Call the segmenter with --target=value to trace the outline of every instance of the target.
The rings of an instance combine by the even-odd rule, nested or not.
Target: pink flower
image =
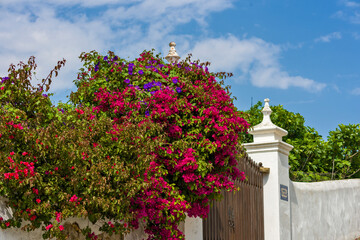
[[[22,155],[25,156],[29,153],[26,152],[23,152]]]
[[[84,114],[84,111],[82,109],[78,110],[80,109],[75,109],[76,111],[77,112],[81,114]]]
[[[75,195],[73,195],[70,199],[69,201],[72,202],[74,202],[79,198]]]
[[[10,152],[10,154],[11,156],[15,154],[14,152]]]
[[[41,203],[41,200],[40,199],[36,199],[37,204],[38,203]]]
[[[48,224],[50,225],[46,226],[46,230],[48,230],[52,228],[54,226],[52,224]]]
[[[56,217],[56,221],[60,223],[61,217],[61,212],[57,212],[55,213]]]
[[[59,227],[60,232],[61,231],[65,230],[64,229],[64,228],[61,224]]]
[[[8,227],[11,225],[9,224],[11,223],[7,222],[4,224]]]

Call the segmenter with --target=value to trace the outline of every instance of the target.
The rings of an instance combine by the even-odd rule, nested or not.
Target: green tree
[[[350,124],[346,125],[340,124],[336,130],[329,132],[328,142],[329,146],[332,150],[331,163],[331,171],[332,177],[337,176],[342,179],[343,178],[360,178],[360,124]]]
[[[290,153],[289,157],[290,173],[290,178],[294,181],[317,181],[337,179],[360,178],[360,124],[352,124],[346,125],[340,124],[336,130],[330,131],[326,142],[322,137],[315,129],[305,125],[305,120],[303,116],[298,113],[294,113],[284,109],[282,105],[271,106],[272,111],[271,119],[274,124],[288,131],[288,135],[282,138],[284,141],[294,146],[294,148]],[[245,112],[247,116],[246,118],[251,126],[259,124],[262,120],[262,103],[259,102]],[[252,136],[249,134],[243,134],[244,142],[252,142]]]

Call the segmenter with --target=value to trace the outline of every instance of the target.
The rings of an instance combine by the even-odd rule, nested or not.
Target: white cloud
[[[360,3],[359,2],[351,1],[345,1],[344,4],[346,7],[354,7],[352,8],[356,7],[354,8],[359,7],[360,7]]]
[[[231,1],[215,0],[190,0],[176,1],[148,0],[144,1],[106,0],[99,1],[91,0],[53,0],[49,1],[39,0],[2,0],[0,7],[0,76],[6,75],[9,64],[27,60],[31,55],[35,56],[38,64],[37,75],[40,79],[46,76],[56,63],[64,57],[67,61],[66,66],[60,71],[59,78],[53,82],[52,91],[73,88],[73,81],[81,64],[78,57],[82,51],[96,50],[102,53],[110,49],[114,51],[123,57],[134,57],[143,50],[155,48],[168,51],[168,43],[173,40],[183,41],[182,48],[189,46],[190,35],[176,35],[172,33],[175,27],[181,24],[193,21],[204,24],[206,17],[214,11],[221,11],[232,6]]]
[[[342,38],[342,36],[340,32],[334,32],[327,35],[323,36],[322,36],[318,38],[317,38],[313,41],[318,42],[329,42],[333,40],[334,40],[338,39],[337,40]]]
[[[349,17],[350,22],[356,24],[360,24],[360,12],[356,12],[358,11],[355,12],[350,16]]]
[[[25,0],[3,0],[0,10],[0,76],[5,76],[8,64],[26,60],[31,55],[36,56],[38,65],[37,78],[45,77],[59,59],[65,58],[67,62],[65,68],[60,71],[60,78],[54,81],[53,92],[73,88],[73,81],[81,64],[78,58],[81,52],[95,49],[102,53],[110,49],[123,57],[134,57],[145,49],[149,50],[153,48],[160,50],[166,55],[168,50],[168,43],[174,40],[179,43],[177,49],[182,58],[186,57],[185,53],[193,46],[194,56],[213,61],[213,69],[241,72],[243,78],[249,78],[252,84],[259,87],[275,87],[285,89],[292,87],[298,87],[314,91],[320,91],[326,85],[300,76],[292,76],[283,70],[278,60],[283,48],[258,38],[253,38],[240,40],[232,36],[225,38],[198,40],[198,36],[174,34],[174,30],[177,26],[187,23],[195,24],[206,30],[206,17],[212,13],[222,11],[232,7],[232,0],[185,0],[181,1],[165,0],[128,1],[122,0],[107,0],[101,1],[87,0],[60,0],[54,1],[34,0],[30,2]]]
[[[53,89],[64,89],[72,87],[72,82],[76,76],[75,74],[80,65],[78,57],[82,51],[89,51],[95,49],[102,51],[106,48],[105,42],[109,39],[105,36],[111,36],[111,30],[99,21],[93,20],[91,21],[85,18],[80,19],[76,22],[72,22],[58,19],[52,9],[43,7],[38,9],[37,17],[34,22],[29,14],[12,12],[1,9],[0,14],[2,17],[0,21],[0,64],[1,62],[0,72],[4,75],[10,63],[17,63],[20,61],[26,61],[31,55],[35,55],[38,65],[37,75],[40,79],[46,76],[59,59],[66,58],[67,62],[65,68],[60,71],[60,78],[54,82]]]
[[[353,1],[343,0],[342,3],[344,7],[343,9],[338,11],[334,14],[333,13],[333,17],[341,19],[349,22],[355,24],[360,24],[360,11],[359,13],[360,6],[360,2],[358,1]]]
[[[148,0],[146,1],[142,1],[136,4],[126,7],[122,5],[108,9],[104,15],[108,21],[115,25],[122,24],[125,22],[130,23],[138,21],[150,24],[149,30],[154,36],[155,34],[161,38],[164,33],[169,33],[178,25],[187,23],[194,21],[202,26],[206,26],[205,18],[211,13],[215,12],[219,12],[232,7],[232,1],[228,0],[184,0],[180,1],[168,0]],[[151,30],[153,29],[157,29],[153,32]]]
[[[20,7],[26,5],[27,7],[30,6],[34,6],[34,4],[49,5],[64,6],[69,6],[80,5],[86,7],[91,7],[102,6],[110,4],[129,4],[141,1],[142,0],[100,0],[102,1],[96,0],[50,0],[46,1],[42,0],[30,0],[32,1],[26,0],[3,0],[1,1],[2,5],[12,6],[16,6]]]
[[[356,88],[351,91],[351,94],[356,95],[360,95],[360,87],[358,88]]]
[[[313,80],[299,76],[290,76],[287,72],[283,70],[279,62],[279,58],[281,51],[281,47],[267,42],[259,38],[239,39],[233,36],[230,36],[226,38],[209,39],[197,42],[192,51],[195,58],[199,58],[205,61],[209,61],[212,63],[211,68],[212,71],[217,71],[240,72],[241,76],[238,78],[243,79],[249,78],[253,85],[259,87],[271,87],[283,89],[287,89],[290,87],[299,87],[311,91],[321,91],[326,85],[323,83],[319,83]]]
[[[352,35],[355,40],[359,40],[360,38],[360,34],[357,32],[353,32]]]

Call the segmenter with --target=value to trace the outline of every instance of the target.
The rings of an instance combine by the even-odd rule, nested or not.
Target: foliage
[[[297,113],[290,112],[279,105],[277,106],[271,106],[272,111],[271,118],[274,124],[288,131],[288,135],[282,138],[284,141],[294,146],[289,156],[290,174],[290,178],[294,181],[315,181],[339,179],[356,178],[360,178],[360,124],[352,124],[346,125],[340,124],[336,130],[330,131],[326,142],[316,130],[305,125],[304,117]],[[251,126],[259,124],[262,120],[262,103],[259,102],[246,112],[248,121]],[[250,135],[243,135],[244,142],[252,142]]]
[[[282,138],[285,142],[288,139],[299,139],[304,138],[307,131],[305,124],[305,119],[298,113],[289,112],[289,111],[285,109],[280,105],[276,106],[271,106],[272,111],[271,118],[272,122],[278,126],[288,131],[288,135]],[[246,111],[245,112],[247,116],[246,119],[252,127],[262,122],[263,115],[261,111],[263,107],[260,101],[259,102]],[[246,142],[252,142],[252,134],[243,134]]]
[[[8,77],[2,77],[0,101],[1,106],[0,137],[0,195],[6,197],[14,213],[13,219],[2,219],[1,228],[20,226],[23,220],[27,220],[23,228],[29,231],[41,227],[44,231],[44,238],[66,239],[62,222],[71,217],[87,217],[93,223],[101,226],[99,230],[109,233],[125,233],[138,228],[140,220],[146,223],[145,231],[149,234],[149,239],[181,239],[184,235],[176,228],[186,215],[206,217],[210,200],[220,198],[222,189],[235,190],[232,179],[239,178],[244,179],[244,174],[236,168],[237,147],[239,134],[247,130],[248,124],[234,106],[229,92],[216,81],[216,77],[223,78],[224,74],[209,73],[205,65],[187,60],[177,64],[166,64],[151,52],[143,52],[137,60],[127,61],[116,56],[111,52],[105,57],[95,52],[81,54],[84,64],[75,83],[78,88],[71,96],[69,103],[54,107],[45,92],[49,89],[53,73],[57,72],[65,62],[60,62],[45,80],[37,88],[31,85],[31,73],[37,67],[32,57],[27,64],[20,63],[18,67],[10,66]],[[90,239],[97,238],[88,226],[81,231]]]

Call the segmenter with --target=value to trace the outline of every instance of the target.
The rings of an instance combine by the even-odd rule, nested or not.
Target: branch
[[[349,176],[347,177],[350,178],[358,172],[360,171],[360,167],[358,170],[353,173]]]
[[[354,154],[349,157],[351,159],[355,156],[360,153],[359,149],[358,151],[354,153]]]

